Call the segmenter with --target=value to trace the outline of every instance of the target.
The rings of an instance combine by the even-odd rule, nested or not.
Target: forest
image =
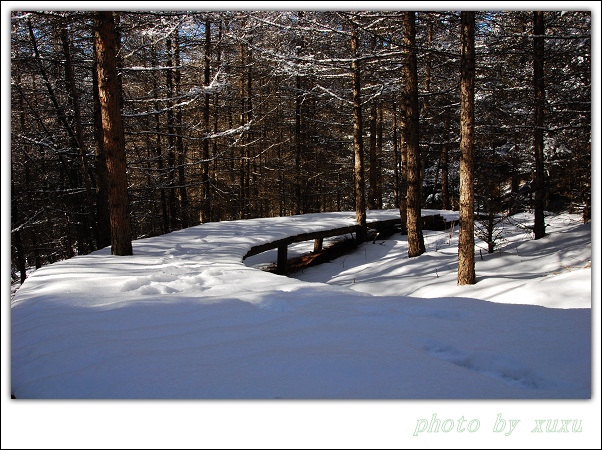
[[[359,212],[374,209],[417,207],[460,210],[464,63],[462,49],[463,13],[456,11],[222,11],[12,11],[11,18],[11,268],[14,279],[24,281],[28,270],[111,245],[110,192],[116,181],[108,181],[107,131],[99,94],[109,76],[101,75],[98,46],[103,23],[113,28],[118,96],[114,99],[122,129],[121,145],[125,159],[121,182],[128,201],[119,206],[127,215],[132,239],[155,236],[209,222],[349,210]],[[591,182],[591,11],[481,11],[473,14],[473,144],[474,232],[495,248],[496,226],[502,218],[522,211],[535,211],[535,233],[537,238],[537,213],[564,211],[590,216]]]

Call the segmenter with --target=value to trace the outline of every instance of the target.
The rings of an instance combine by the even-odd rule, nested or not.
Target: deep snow
[[[107,249],[47,266],[33,273],[18,291],[11,307],[11,389],[16,398],[175,398],[232,399],[589,398],[591,394],[591,268],[591,225],[581,225],[576,216],[550,217],[547,238],[533,242],[522,228],[510,225],[498,252],[477,259],[478,284],[467,287],[456,286],[457,232],[425,232],[428,252],[408,260],[405,237],[397,235],[387,240],[363,244],[355,253],[296,275],[299,279],[262,272],[253,267],[252,257],[242,264],[242,258],[251,245],[295,234],[353,224],[353,213],[345,212],[207,224],[134,242],[134,257],[112,257]],[[394,217],[398,211],[370,212],[369,218]]]
[[[366,442],[368,446],[390,445],[392,432],[397,446],[487,447],[483,440],[453,442],[459,436],[432,434],[415,435],[419,420],[480,418],[483,435],[495,427],[497,414],[524,420],[514,433],[539,444],[546,440],[531,433],[533,419],[544,418],[527,404],[478,403],[475,411],[448,399],[583,399],[578,402],[546,403],[552,417],[584,419],[586,433],[599,426],[599,415],[578,413],[591,395],[591,224],[583,225],[576,215],[547,216],[548,237],[534,242],[526,229],[532,216],[525,214],[504,225],[504,237],[494,255],[479,252],[484,243],[476,242],[477,285],[457,287],[457,231],[425,231],[426,253],[417,258],[407,259],[406,237],[399,235],[363,244],[351,255],[284,277],[257,269],[275,260],[275,250],[241,260],[251,246],[290,235],[353,224],[355,214],[346,212],[206,224],[157,237],[134,241],[134,257],[113,257],[107,249],[47,266],[33,273],[17,293],[11,305],[11,391],[19,398],[94,399],[447,399],[446,403],[342,404],[325,404],[318,413],[306,404],[271,400],[267,406],[245,403],[226,410],[213,403],[172,418],[187,433],[197,425],[194,416],[214,425],[205,432],[222,436],[210,445],[225,448],[228,442],[247,442],[228,423],[255,436],[263,426],[272,431],[256,445],[275,441],[286,430],[308,427],[338,442],[332,431],[345,429],[344,442]],[[112,428],[129,436],[129,414],[108,410]],[[157,410],[143,405],[135,417],[144,424],[162,422],[154,414],[163,414],[165,403]],[[313,242],[290,245],[289,256],[311,250]],[[382,436],[370,438],[359,433],[369,426],[384,427]],[[292,446],[316,445],[313,436],[295,436]],[[397,211],[369,211],[369,219],[396,217]],[[383,417],[381,408],[394,408],[392,417]],[[565,436],[545,439],[559,444]]]

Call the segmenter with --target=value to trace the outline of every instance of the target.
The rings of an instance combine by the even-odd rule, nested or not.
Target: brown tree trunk
[[[534,189],[535,193],[534,200],[534,239],[539,239],[545,236],[545,222],[544,218],[545,194],[544,153],[544,106],[545,96],[544,73],[544,37],[545,31],[543,11],[535,11],[533,17],[534,51],[534,98],[535,119],[534,138],[535,168]]]
[[[474,146],[474,93],[475,59],[474,37],[475,13],[462,11],[461,16],[461,98],[460,127],[461,131],[460,146],[461,157],[460,162],[460,214],[458,278],[457,282],[460,285],[475,284],[474,234],[474,181],[473,168],[474,158],[473,154]]]
[[[361,94],[360,65],[358,57],[358,39],[356,25],[353,23],[351,41],[351,48],[354,58],[352,62],[352,79],[353,85],[352,89],[353,105],[353,143],[355,164],[354,169],[355,191],[356,221],[361,228],[358,232],[356,238],[358,242],[364,241],[366,237],[366,215],[365,184],[363,158],[362,125],[361,102]]]
[[[248,140],[246,137],[241,140],[239,163],[239,219],[243,219],[246,217],[246,213],[245,180],[247,179],[246,170],[246,166],[248,158],[248,149],[245,144]],[[246,55],[246,47],[244,43],[240,43],[240,51],[241,65],[242,69],[240,75],[240,99],[241,103],[240,118],[239,124],[241,126],[245,125],[247,117],[246,114],[246,108],[248,108],[245,95],[246,78],[245,65],[247,64]]]
[[[186,156],[186,148],[183,143],[182,135],[184,131],[183,126],[182,110],[178,107],[175,118],[177,130],[176,141],[176,147],[178,158],[178,177],[181,218],[181,225],[183,229],[189,227],[189,201],[186,186],[185,168]],[[174,41],[174,55],[175,63],[174,80],[176,97],[179,98],[181,94],[180,51],[179,31],[176,29]]]
[[[405,102],[402,98],[400,120],[401,142],[401,147],[400,162],[401,166],[400,177],[399,203],[401,226],[401,233],[407,235],[407,204],[408,167],[407,146],[405,135],[405,130],[407,125],[407,121],[405,115]]]
[[[98,11],[95,16],[95,52],[97,64],[98,80],[98,91],[101,113],[103,136],[103,148],[106,154],[106,160],[108,172],[109,202],[111,229],[111,254],[124,256],[133,254],[127,187],[125,143],[120,105],[121,101],[121,92],[118,79],[116,59],[117,49],[117,41],[114,21],[112,11]]]
[[[382,178],[383,144],[383,103],[379,102],[377,114],[377,124],[376,133],[377,137],[376,150],[376,209],[383,209],[383,182]]]
[[[303,212],[302,201],[302,182],[301,178],[302,174],[302,162],[303,148],[301,126],[301,114],[302,92],[301,78],[298,74],[296,77],[295,114],[295,178],[294,182],[296,205],[295,214],[299,215]]]
[[[422,231],[421,204],[421,188],[419,134],[419,112],[418,91],[417,60],[415,46],[415,39],[416,33],[414,12],[403,12],[403,19],[404,64],[402,74],[404,83],[403,88],[405,125],[404,132],[404,138],[407,155],[407,222],[408,244],[408,257],[416,257],[425,252],[424,241]]]
[[[301,214],[305,212],[303,198],[303,182],[302,178],[303,172],[302,168],[303,164],[303,158],[305,151],[305,134],[303,131],[302,106],[303,100],[303,84],[301,75],[297,74],[295,78],[295,131],[295,172],[294,187],[296,203],[295,214]],[[300,39],[296,47],[296,56],[300,57],[305,46],[303,39]],[[304,11],[298,11],[299,20],[303,19],[304,15]]]
[[[178,229],[178,219],[176,195],[176,186],[175,182],[176,172],[175,137],[174,122],[174,114],[173,110],[174,102],[174,93],[173,74],[172,69],[166,70],[166,83],[168,99],[167,106],[167,130],[168,152],[167,162],[168,164],[168,189],[169,194],[168,198],[170,231]],[[165,42],[167,61],[168,68],[173,65],[172,54],[172,40],[168,37]]]
[[[202,188],[202,195],[201,212],[202,222],[207,222],[211,221],[211,201],[210,194],[209,171],[210,156],[209,147],[209,137],[203,138],[202,165],[202,172],[201,176]],[[204,68],[204,78],[203,83],[205,87],[209,87],[210,81],[211,39],[211,22],[206,18],[205,23]],[[203,124],[205,132],[209,135],[211,130],[210,117],[210,100],[211,94],[207,93],[204,96],[203,119]]]
[[[369,189],[367,202],[367,206],[369,210],[377,209],[377,131],[376,133],[377,125],[377,108],[376,101],[373,100],[370,105],[370,137],[369,144],[370,142],[369,153]]]
[[[448,144],[444,143],[442,148],[441,157],[441,184],[442,206],[443,210],[451,210],[451,205],[449,193],[449,177],[448,173],[449,157]]]
[[[100,101],[98,93],[98,72],[96,68],[98,64],[96,52],[94,55],[94,66],[92,79],[93,83],[94,126],[94,137],[96,142],[95,157],[96,193],[96,208],[98,240],[98,248],[104,248],[111,245],[111,227],[108,195],[109,189],[106,156],[103,140],[103,131]]]
[[[394,199],[395,207],[400,208],[400,203],[399,201],[400,197],[400,179],[399,175],[400,169],[400,158],[398,146],[397,119],[396,103],[393,101],[393,143],[394,165]]]

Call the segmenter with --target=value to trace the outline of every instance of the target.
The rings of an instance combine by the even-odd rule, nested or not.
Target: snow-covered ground
[[[33,273],[17,293],[11,304],[11,391],[18,398],[95,399],[588,399],[592,396],[591,224],[582,225],[577,215],[547,216],[548,236],[535,242],[524,228],[533,218],[523,214],[504,224],[504,236],[494,254],[487,254],[483,243],[477,242],[476,285],[457,286],[457,231],[425,231],[426,254],[407,259],[406,237],[399,235],[363,244],[353,253],[285,278],[256,269],[275,259],[275,250],[241,260],[251,246],[291,235],[354,224],[354,213],[345,212],[205,224],[157,237],[134,241],[134,257],[113,257],[107,249],[47,266]],[[397,211],[370,211],[368,219],[396,217]],[[289,255],[311,250],[312,242],[290,246]],[[414,431],[419,416],[400,426]]]

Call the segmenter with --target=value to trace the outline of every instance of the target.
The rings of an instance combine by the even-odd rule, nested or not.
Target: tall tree
[[[474,236],[474,186],[473,163],[474,141],[474,89],[475,67],[475,42],[474,38],[475,20],[475,13],[471,11],[461,11],[461,80],[460,89],[461,93],[460,130],[461,134],[460,139],[460,214],[458,278],[458,285],[475,284]]]
[[[109,11],[98,11],[95,16],[95,34],[94,47],[97,64],[98,94],[100,103],[103,135],[103,149],[106,154],[106,161],[108,173],[110,222],[111,222],[111,251],[113,255],[127,256],[133,254],[127,187],[125,144],[121,111],[121,91],[118,78],[117,65],[117,38],[113,13]]]
[[[354,22],[352,25],[351,38],[352,64],[351,62],[352,76],[353,118],[353,143],[355,164],[354,167],[355,192],[356,218],[357,223],[361,227],[357,237],[358,242],[365,240],[366,226],[366,214],[365,183],[363,159],[362,117],[361,108],[361,85],[359,53],[359,46],[357,30],[357,26]]]
[[[210,126],[210,101],[211,95],[207,91],[204,96],[203,117],[203,126],[207,136],[203,139],[202,164],[202,173],[201,180],[203,190],[200,217],[201,215],[201,222],[207,222],[211,220],[211,199],[209,175],[209,164],[210,160],[209,147],[209,135],[211,131]],[[204,70],[203,83],[206,88],[210,85],[211,56],[211,21],[207,17],[204,24],[205,31],[204,54]]]
[[[534,100],[534,148],[535,156],[534,199],[534,239],[541,239],[545,234],[545,222],[544,218],[545,194],[544,153],[544,107],[545,95],[544,72],[544,39],[545,31],[543,11],[535,11],[533,14],[533,64]]]
[[[104,149],[102,117],[98,86],[99,84],[97,66],[98,64],[96,51],[94,54],[94,61],[92,77],[93,84],[92,88],[93,96],[93,111],[94,137],[96,142],[95,155],[96,200],[98,243],[99,248],[103,248],[111,245],[111,228],[109,202],[109,187],[106,158],[106,153]]]
[[[404,64],[402,69],[403,87],[403,111],[405,126],[403,130],[404,143],[407,155],[407,203],[408,257],[416,257],[425,252],[424,240],[422,231],[421,200],[420,154],[419,141],[419,114],[416,42],[415,12],[403,12],[403,21]]]

